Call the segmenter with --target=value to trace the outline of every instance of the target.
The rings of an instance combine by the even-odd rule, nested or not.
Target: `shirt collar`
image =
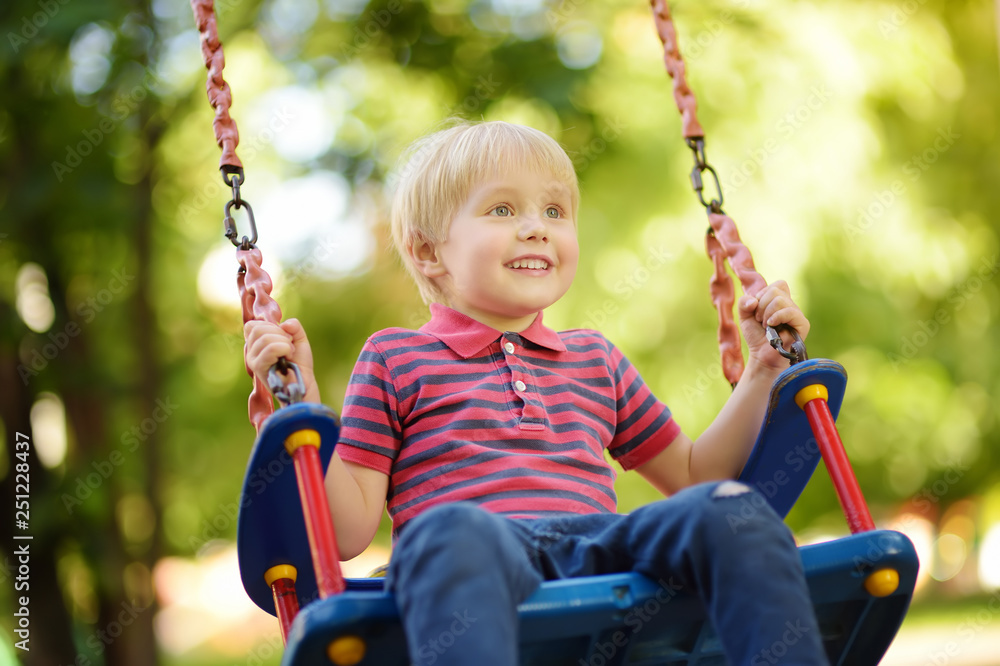
[[[469,358],[499,339],[503,333],[472,318],[442,304],[432,303],[430,309],[432,317],[429,322],[420,327],[421,332],[429,333],[440,340],[462,358]],[[517,334],[537,345],[556,351],[566,351],[566,347],[556,332],[544,326],[542,322],[542,313],[540,312],[529,327]]]

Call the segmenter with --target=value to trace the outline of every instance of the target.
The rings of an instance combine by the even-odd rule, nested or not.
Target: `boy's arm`
[[[393,376],[386,357],[379,348],[375,335],[363,346],[348,383],[341,415],[341,429],[337,448],[326,471],[325,484],[336,531],[342,559],[349,559],[361,553],[371,542],[382,518],[391,481],[392,461],[402,446],[403,429]]]
[[[779,372],[762,369],[751,359],[737,387],[716,418],[697,440],[693,441],[682,433],[664,450],[636,469],[652,485],[667,496],[689,486],[706,481],[730,479],[738,476],[750,453],[765,415],[770,388]]]
[[[694,484],[713,480],[732,479],[739,474],[751,451],[766,413],[771,385],[788,363],[769,344],[764,333],[764,322],[771,326],[786,324],[795,328],[804,340],[808,334],[809,322],[792,300],[785,282],[777,282],[764,289],[757,299],[746,296],[740,299],[739,309],[741,330],[750,350],[747,366],[737,386],[715,420],[694,443],[682,433],[665,450],[635,469],[655,487],[667,495]]]
[[[343,461],[335,451],[326,472],[325,485],[334,525],[341,560],[349,560],[364,551],[374,538],[382,516],[388,490],[389,478],[386,474],[358,464]]]

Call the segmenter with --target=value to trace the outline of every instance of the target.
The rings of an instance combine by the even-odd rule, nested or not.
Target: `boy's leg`
[[[394,548],[387,576],[387,586],[394,591],[406,634],[412,663],[416,666],[515,666],[518,661],[518,626],[517,605],[536,589],[541,580],[527,556],[517,527],[510,521],[466,502],[437,506],[415,518],[404,527]]]
[[[698,485],[620,517],[581,517],[581,523],[592,522],[584,537],[554,544],[549,554],[550,566],[567,576],[592,575],[632,569],[675,588],[687,589],[701,597],[732,664],[826,665],[827,661],[821,641],[800,558],[789,530],[760,494],[742,483],[728,481]]]

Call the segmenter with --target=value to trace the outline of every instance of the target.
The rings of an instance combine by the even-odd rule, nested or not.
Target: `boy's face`
[[[567,292],[575,275],[579,254],[575,214],[569,188],[552,174],[515,169],[473,186],[468,197],[451,222],[447,240],[432,247],[437,263],[430,276],[436,279],[452,308],[498,330],[520,331],[530,325],[538,312],[553,304]]]

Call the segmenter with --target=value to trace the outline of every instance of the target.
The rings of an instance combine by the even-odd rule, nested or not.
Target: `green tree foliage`
[[[164,556],[196,557],[236,535],[231,514],[254,433],[244,417],[247,392],[232,247],[222,237],[221,212],[230,194],[221,182],[193,19],[187,4],[13,0],[0,8],[0,164],[0,367],[3,373],[3,498],[12,498],[15,432],[30,434],[39,452],[32,461],[32,651],[24,663],[155,664],[153,567]],[[704,214],[689,187],[690,154],[682,142],[658,40],[645,2],[564,0],[266,0],[219,0],[219,21],[247,176],[242,195],[254,204],[265,261],[286,316],[300,317],[311,334],[325,402],[339,409],[349,371],[366,336],[380,327],[421,324],[427,313],[389,248],[384,188],[405,145],[453,116],[529,123],[556,136],[572,156],[582,182],[581,265],[575,287],[546,317],[551,326],[601,328],[624,349],[691,436],[706,427],[729,393],[718,366],[703,249]],[[841,430],[878,521],[914,505],[934,517],[958,499],[986,492],[995,482],[998,444],[996,322],[1000,290],[994,182],[998,182],[996,34],[991,8],[981,3],[675,2],[682,48],[727,204],[766,279],[786,279],[813,323],[809,352],[844,363],[850,377]],[[789,519],[799,531],[845,532],[830,485],[820,472]],[[656,498],[640,481],[626,474],[618,481],[623,511]],[[125,608],[138,609],[120,637],[106,638]]]

